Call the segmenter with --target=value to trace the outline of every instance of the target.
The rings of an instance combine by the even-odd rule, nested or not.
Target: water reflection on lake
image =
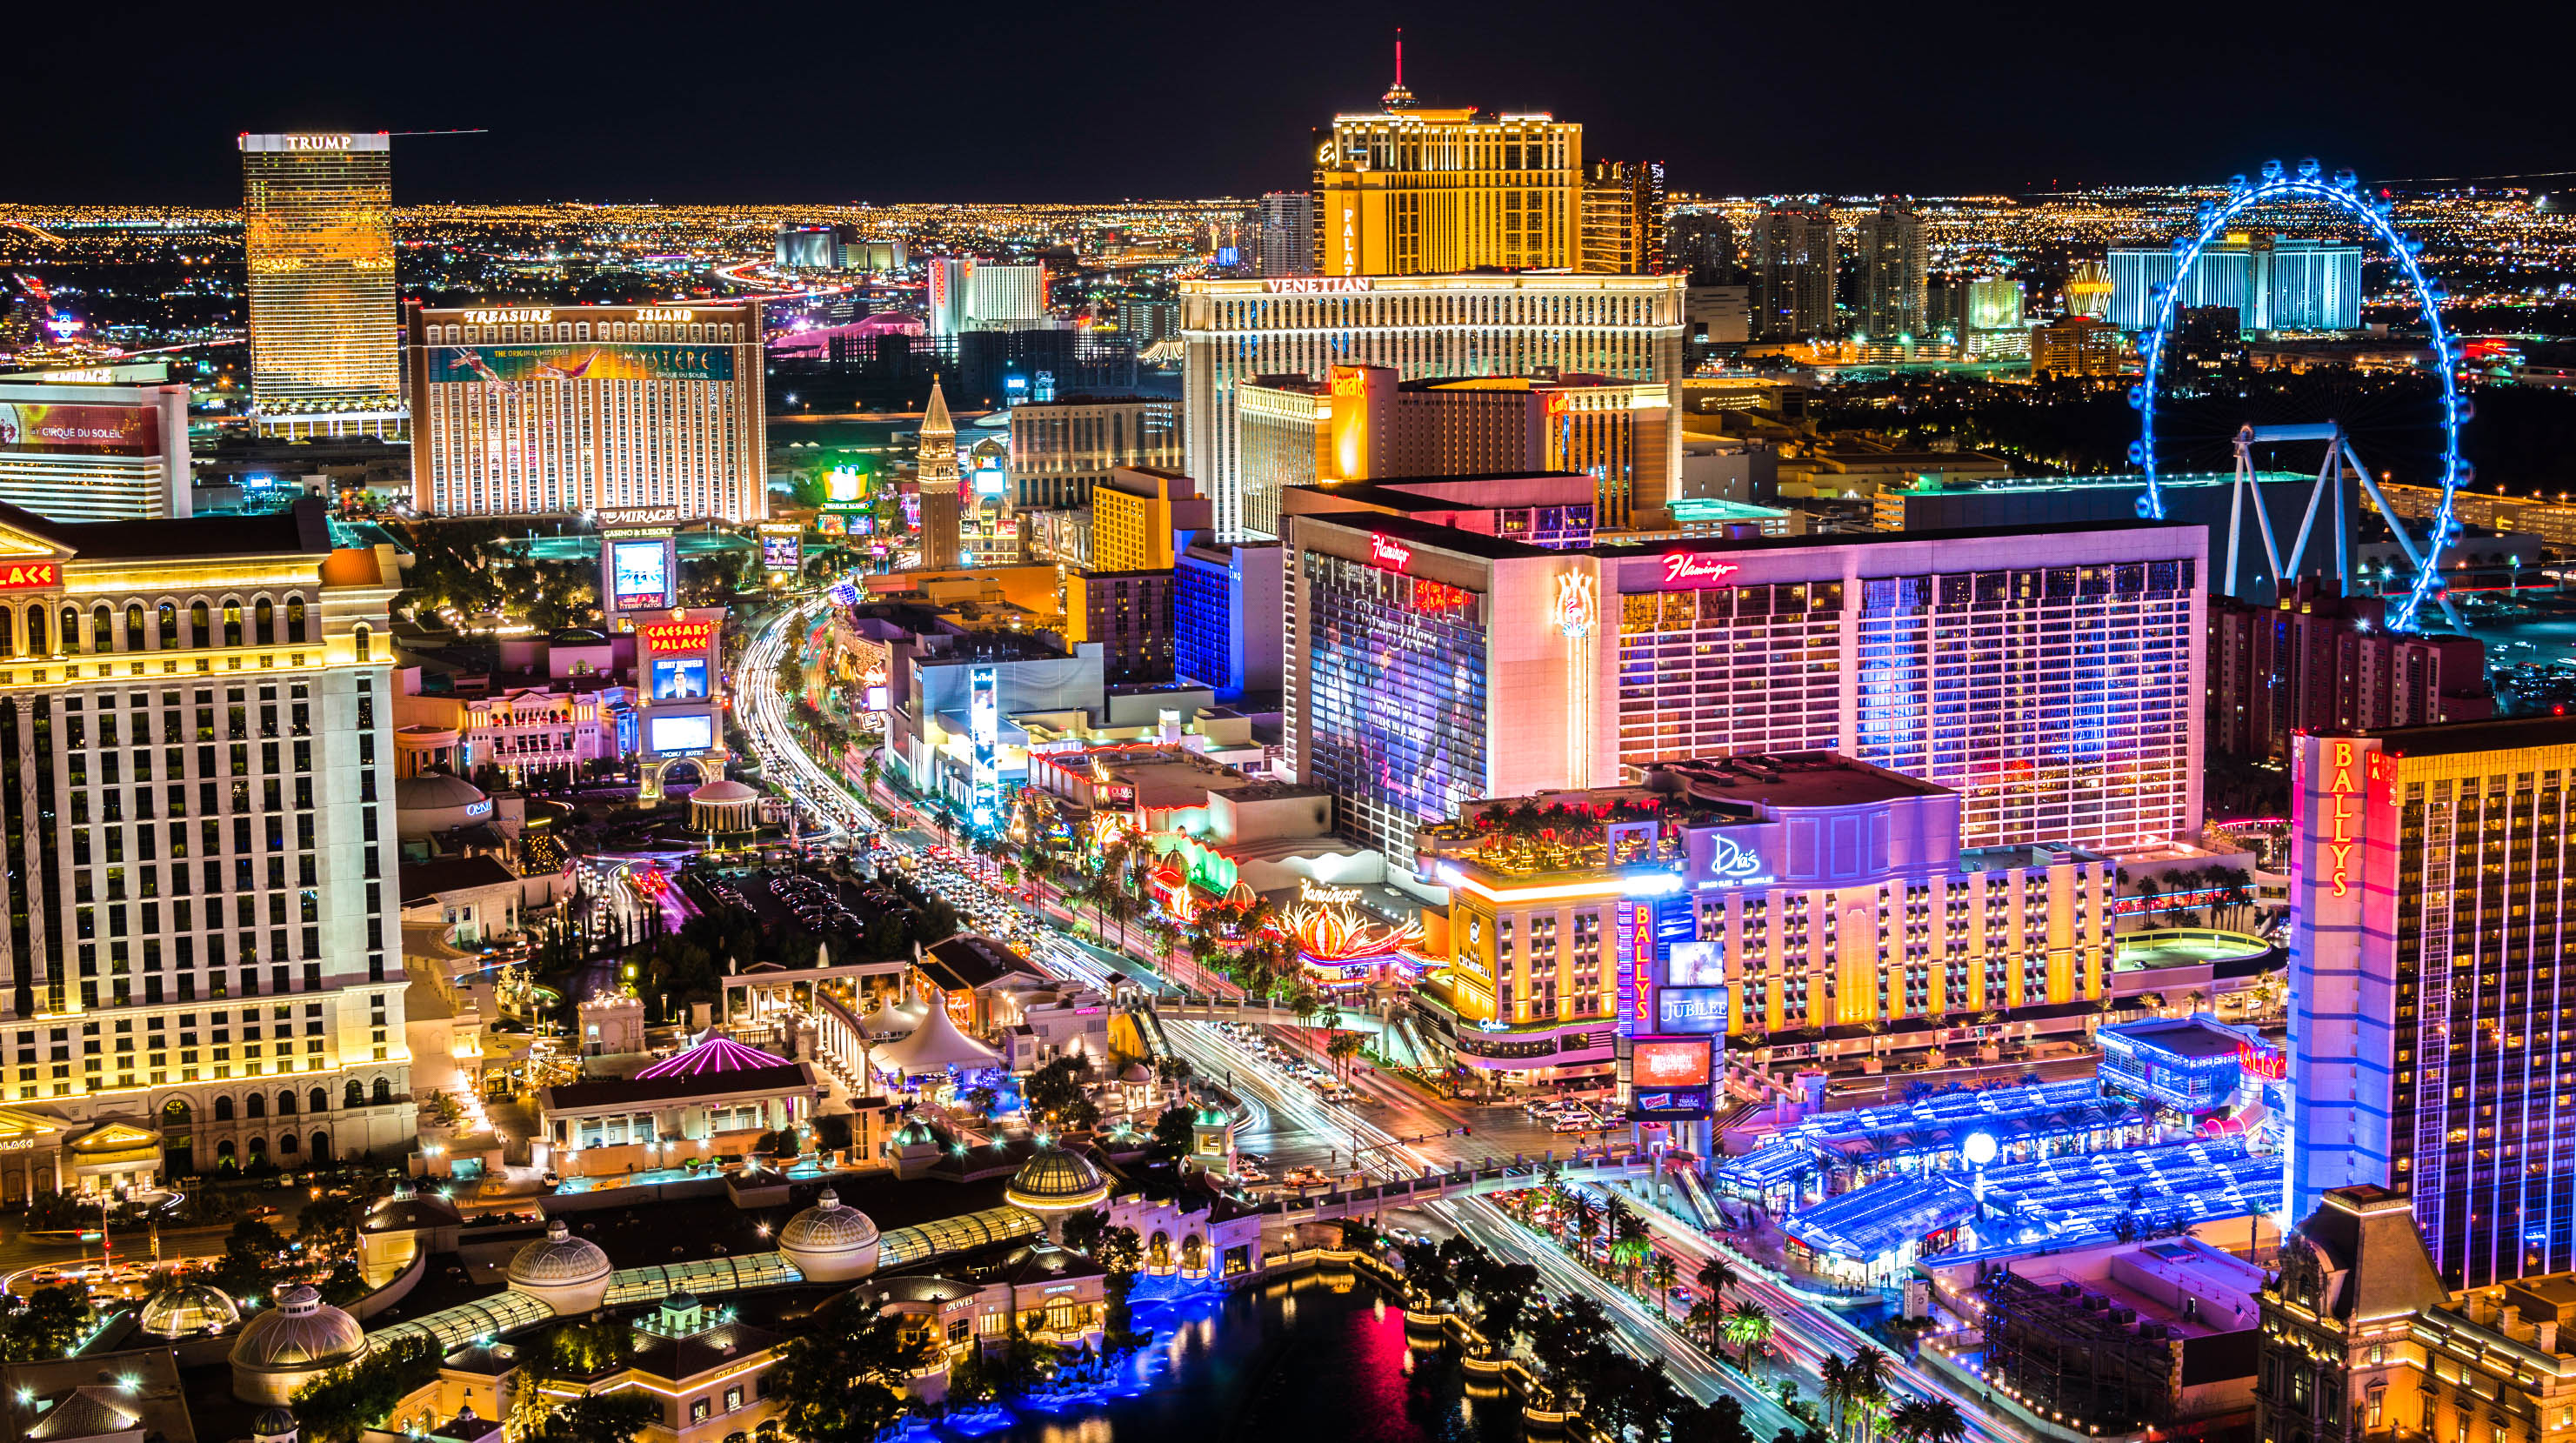
[[[1453,1349],[1421,1353],[1408,1349],[1401,1312],[1363,1281],[1312,1275],[1223,1297],[1203,1295],[1170,1303],[1139,1302],[1138,1323],[1156,1329],[1155,1341],[1123,1364],[1106,1394],[1047,1408],[1023,1408],[1013,1420],[987,1419],[985,1429],[938,1425],[936,1436],[990,1443],[1521,1443],[1518,1401],[1509,1395],[1471,1399]]]

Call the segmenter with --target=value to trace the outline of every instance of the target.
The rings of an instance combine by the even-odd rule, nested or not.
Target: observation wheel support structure
[[[2414,571],[2409,587],[2388,616],[2391,630],[2415,631],[2425,602],[2438,603],[2454,627],[2465,628],[2443,585],[2439,564],[2443,546],[2459,536],[2455,495],[2474,475],[2459,453],[2459,429],[2474,410],[2457,386],[2461,351],[2439,311],[2444,288],[2420,266],[2421,243],[2404,236],[2390,221],[2391,205],[2362,196],[2351,170],[2324,179],[2317,161],[2308,158],[2291,174],[2277,160],[2265,163],[2259,182],[2235,175],[2224,200],[2202,205],[2189,233],[2174,240],[2175,278],[2154,290],[2152,324],[2140,339],[2145,375],[2128,397],[2141,416],[2141,432],[2130,453],[2147,480],[2136,509],[2144,519],[2163,520],[2165,511],[2156,445],[2157,385],[2186,283],[2206,247],[2223,239],[2230,222],[2260,206],[2293,201],[2318,202],[2353,218],[2387,250],[2412,289],[2430,341],[2442,398],[2440,496],[2428,534],[2420,545],[2411,537],[2339,425],[2244,427],[2236,434],[2236,478],[2230,518],[2228,584],[2232,587],[2248,492],[2275,580],[2298,572],[2324,496],[2333,492],[2337,580],[2350,585],[2349,536],[2342,479],[2347,469],[2378,506]],[[2250,448],[2261,441],[2324,440],[2328,449],[2289,557],[2282,556],[2254,477]]]

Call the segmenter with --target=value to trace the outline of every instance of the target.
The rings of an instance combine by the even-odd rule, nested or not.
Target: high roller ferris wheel
[[[2309,157],[2291,171],[2275,159],[2263,165],[2258,181],[2234,175],[2224,199],[2202,204],[2188,233],[2174,239],[2175,277],[2152,292],[2153,320],[2139,341],[2145,374],[2128,398],[2141,417],[2140,435],[2129,451],[2146,480],[2136,507],[2141,518],[2163,520],[2166,514],[2157,453],[2157,386],[2187,283],[2206,248],[2223,240],[2232,221],[2262,206],[2290,202],[2319,203],[2353,218],[2388,252],[2412,291],[2429,338],[2440,390],[2439,500],[2427,535],[2420,544],[2405,528],[2338,423],[2244,427],[2236,434],[2236,482],[2227,575],[2232,586],[2243,511],[2250,498],[2274,578],[2297,574],[2324,497],[2333,497],[2337,580],[2351,585],[2342,502],[2346,474],[2358,481],[2381,512],[2413,572],[2407,591],[2387,615],[2390,630],[2414,631],[2427,600],[2441,607],[2456,628],[2462,623],[2445,590],[2440,570],[2441,549],[2460,535],[2454,499],[2474,474],[2459,452],[2459,430],[2474,408],[2457,386],[2462,350],[2441,316],[2442,284],[2420,266],[2421,245],[2393,227],[2390,202],[2366,197],[2350,169],[2325,177],[2318,161]],[[2252,464],[2251,447],[2263,442],[2325,440],[2327,452],[2294,545],[2286,558],[2281,554]]]

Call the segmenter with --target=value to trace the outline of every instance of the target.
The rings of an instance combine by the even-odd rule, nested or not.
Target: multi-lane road
[[[1390,1081],[1361,1072],[1365,1104],[1331,1103],[1209,1024],[1174,1022],[1162,1029],[1174,1048],[1204,1074],[1225,1078],[1253,1111],[1239,1140],[1268,1156],[1275,1168],[1307,1165],[1392,1176],[1420,1172],[1426,1165],[1563,1151],[1565,1142],[1510,1110],[1437,1103]],[[1736,1397],[1756,1438],[1806,1426],[1757,1384],[1665,1325],[1651,1307],[1526,1231],[1488,1200],[1431,1204],[1426,1221],[1469,1236],[1496,1255],[1537,1267],[1551,1291],[1588,1294],[1601,1305],[1626,1344],[1640,1356],[1662,1359],[1679,1387],[1703,1402],[1724,1394]],[[900,850],[914,850],[796,743],[775,683],[778,665],[823,603],[816,599],[780,612],[749,642],[737,672],[734,707],[770,779],[831,835],[876,836]],[[1774,1321],[1773,1347],[1782,1363],[1804,1377],[1810,1393],[1823,1359],[1880,1343],[1825,1306],[1810,1301],[1724,1251],[1718,1239],[1647,1209],[1656,1247],[1674,1257],[1685,1279],[1722,1253],[1737,1267],[1739,1295],[1759,1305]],[[1899,1393],[1951,1397],[1968,1421],[1967,1443],[2023,1443],[2029,1432],[1900,1358],[1891,1360],[1892,1387]],[[1037,932],[1031,950],[1042,966],[1106,990],[1112,963],[1050,928]],[[964,873],[939,869],[938,882],[962,914],[977,918],[1021,918],[1017,904]],[[1118,968],[1134,983],[1139,969],[1122,962]]]

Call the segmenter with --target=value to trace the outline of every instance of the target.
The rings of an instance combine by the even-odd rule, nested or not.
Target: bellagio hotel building
[[[399,584],[393,550],[338,539],[318,500],[278,515],[63,524],[0,504],[0,829],[8,848],[6,930],[0,933],[0,1201],[51,1190],[105,1192],[265,1161],[289,1168],[409,1146],[417,1130],[404,1034],[396,833],[392,802],[390,598]]]
[[[756,521],[766,516],[764,368],[758,305],[743,306],[477,307],[408,310],[408,358],[413,402],[415,507],[424,515],[467,516],[593,513],[674,520]]]

